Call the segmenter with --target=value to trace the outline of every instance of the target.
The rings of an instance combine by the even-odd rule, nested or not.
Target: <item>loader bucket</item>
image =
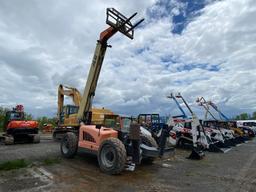
[[[225,142],[226,145],[229,146],[236,146],[236,143],[230,139],[226,139]]]
[[[241,136],[234,138],[235,143],[238,144],[244,143],[246,141],[242,138],[244,137],[239,137]]]
[[[217,147],[222,148],[230,148],[229,144],[228,146],[224,141],[224,143],[222,142],[218,142],[216,145]]]
[[[223,152],[223,150],[220,150],[222,149],[217,146],[218,145],[213,144],[210,144],[209,147],[208,151],[211,152]]]
[[[251,139],[247,136],[243,136],[244,142],[249,140]]]
[[[189,159],[195,160],[199,160],[203,159],[205,155],[202,150],[199,150],[195,148],[193,148],[191,153],[188,158]]]

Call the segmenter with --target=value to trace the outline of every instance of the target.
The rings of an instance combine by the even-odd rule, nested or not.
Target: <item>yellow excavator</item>
[[[77,132],[79,128],[80,125],[77,116],[78,111],[82,97],[78,89],[68,86],[60,84],[58,88],[58,106],[57,117],[58,121],[57,123],[57,127],[55,127],[52,134],[53,134],[53,139],[56,140],[60,140],[66,132],[73,131]],[[112,115],[114,114],[111,110],[103,108],[92,108],[91,111],[92,116],[91,119],[91,123],[97,125],[102,125],[104,121],[104,116],[107,115]],[[65,96],[72,98],[73,104],[64,105],[64,100]]]

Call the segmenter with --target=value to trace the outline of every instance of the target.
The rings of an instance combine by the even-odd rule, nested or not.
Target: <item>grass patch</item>
[[[58,158],[46,158],[48,159],[44,159],[43,162],[44,165],[50,165],[59,163],[62,161]]]
[[[7,171],[9,170],[22,168],[26,167],[30,164],[23,159],[15,159],[17,160],[7,161],[5,162],[0,164],[0,171]]]

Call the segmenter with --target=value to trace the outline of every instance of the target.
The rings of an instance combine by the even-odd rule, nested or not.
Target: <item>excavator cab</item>
[[[60,113],[59,122],[60,124],[64,124],[65,123],[65,119],[66,121],[71,115],[79,113],[78,112],[79,107],[74,105],[66,105],[62,107],[64,108],[63,109]]]
[[[13,109],[14,110],[8,111],[7,111],[5,116],[4,123],[4,130],[5,132],[10,121],[17,121],[24,120],[24,112],[17,111]]]

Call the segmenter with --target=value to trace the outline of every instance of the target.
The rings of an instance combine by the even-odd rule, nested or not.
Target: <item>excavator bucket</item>
[[[236,144],[232,139],[226,139],[225,142],[226,145],[229,146],[233,147],[237,145]]]
[[[240,144],[245,142],[244,138],[241,136],[234,138],[234,142],[237,144]]]
[[[229,146],[226,142],[218,142],[216,145],[217,147],[222,148],[230,148],[230,144]]]
[[[200,149],[196,149],[198,148],[193,147],[192,151],[188,158],[189,159],[195,160],[199,160],[203,159],[205,155],[203,151]]]

